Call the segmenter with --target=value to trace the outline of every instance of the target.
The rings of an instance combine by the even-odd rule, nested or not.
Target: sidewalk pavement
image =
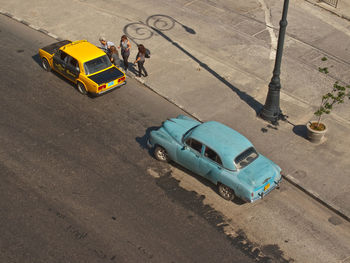
[[[121,35],[126,33],[132,41],[131,63],[136,55],[136,43],[142,43],[151,50],[151,58],[144,63],[150,77],[137,79],[153,90],[201,120],[216,120],[226,124],[248,137],[260,152],[281,166],[287,179],[334,210],[349,221],[350,215],[350,196],[349,192],[350,174],[350,106],[345,103],[336,108],[332,114],[324,118],[329,127],[326,141],[319,145],[311,144],[305,137],[305,125],[311,118],[324,93],[331,87],[336,80],[346,84],[350,84],[350,22],[304,1],[297,0],[290,4],[281,75],[281,109],[288,119],[277,126],[271,125],[258,118],[257,114],[264,103],[272,73],[282,7],[280,1],[274,0],[267,5],[264,0],[250,1],[241,0],[232,2],[221,0],[212,3],[186,0],[170,1],[154,0],[151,6],[140,0],[132,1],[121,0],[117,3],[100,0],[68,0],[54,1],[38,0],[32,1],[14,0],[10,1],[0,0],[1,13],[11,16],[36,29],[45,29],[52,36],[70,40],[87,39],[97,45],[100,34],[106,36],[108,40],[118,43]],[[327,76],[319,72],[318,67],[328,67],[330,72]],[[128,73],[129,77],[136,77],[131,68]],[[338,4],[339,11],[345,5]],[[321,61],[322,57],[327,57],[327,61]]]
[[[326,3],[329,1],[316,0],[305,0],[307,1],[318,6],[327,10],[341,17],[350,21],[350,1],[348,0],[342,0],[330,1],[332,3],[337,3],[336,6],[328,4]]]

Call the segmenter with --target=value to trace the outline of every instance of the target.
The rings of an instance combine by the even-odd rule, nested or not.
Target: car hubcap
[[[82,84],[78,84],[78,88],[80,92],[80,93],[84,93],[84,87],[83,89]]]
[[[224,197],[229,198],[231,196],[231,192],[229,188],[224,186],[221,187],[221,192]]]
[[[158,151],[158,155],[159,159],[164,160],[168,159],[167,158],[167,155],[165,151],[166,150],[160,149]]]

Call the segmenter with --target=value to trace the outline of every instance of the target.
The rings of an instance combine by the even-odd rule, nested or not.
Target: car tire
[[[83,83],[78,81],[77,84],[77,88],[80,94],[81,93],[82,95],[86,95],[87,93],[86,89]]]
[[[45,71],[50,72],[51,70],[51,68],[47,59],[43,58],[42,61],[42,67],[43,67]]]
[[[221,197],[222,197],[226,200],[231,201],[235,198],[234,191],[230,188],[227,186],[223,184],[219,184],[218,187],[218,191]]]
[[[169,158],[167,152],[164,148],[160,146],[156,146],[154,150],[154,154],[155,158],[159,161],[165,162],[169,162],[170,159]]]

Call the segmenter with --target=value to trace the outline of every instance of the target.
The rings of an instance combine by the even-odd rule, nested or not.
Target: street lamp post
[[[281,21],[280,22],[280,27],[278,41],[275,63],[273,72],[273,76],[269,84],[269,88],[268,93],[265,104],[262,109],[260,113],[260,117],[266,120],[274,123],[278,121],[282,117],[282,113],[280,107],[280,91],[281,87],[280,80],[280,71],[283,49],[285,33],[287,25],[287,14],[288,10],[289,0],[284,0],[283,12]]]

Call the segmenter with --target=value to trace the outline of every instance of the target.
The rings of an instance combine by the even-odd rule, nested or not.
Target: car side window
[[[192,138],[190,138],[186,140],[186,144],[193,149],[200,153],[201,153],[202,145],[203,144],[198,141]]]
[[[221,165],[222,165],[221,159],[220,158],[218,154],[210,148],[208,147],[206,147],[205,151],[204,156]]]
[[[75,58],[71,57],[70,58],[68,64],[70,65],[78,71],[79,71],[79,66],[78,62]]]
[[[67,53],[66,53],[62,51],[61,50],[59,56],[62,61],[67,62],[68,58],[68,57]]]

